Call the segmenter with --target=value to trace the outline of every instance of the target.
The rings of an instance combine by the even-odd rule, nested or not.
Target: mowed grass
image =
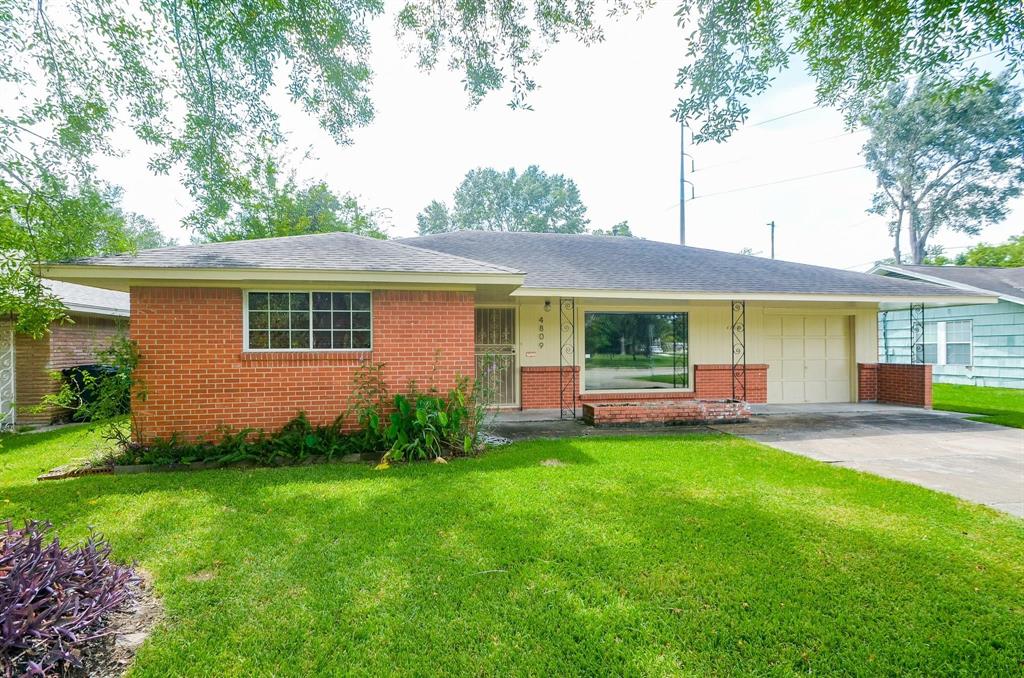
[[[980,421],[1024,429],[1024,389],[1014,389],[946,384],[933,384],[933,405],[935,409],[978,414],[982,416],[971,418]]]
[[[542,440],[497,449],[477,458],[376,470],[350,465],[95,477],[43,483],[33,480],[37,472],[92,451],[100,442],[84,428],[3,438],[0,444],[0,504],[8,517],[50,519],[64,540],[80,539],[92,525],[110,539],[117,559],[137,562],[151,574],[169,616],[142,647],[133,676],[484,675],[725,675],[750,674],[937,675],[1021,675],[1024,658],[1024,522],[941,494],[816,462],[731,437],[707,436]],[[564,466],[540,465],[553,458]]]

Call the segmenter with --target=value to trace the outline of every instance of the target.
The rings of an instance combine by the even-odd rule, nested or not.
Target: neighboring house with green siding
[[[934,382],[1024,389],[1024,267],[1010,268],[941,266],[877,265],[871,272],[879,275],[928,282],[964,291],[997,294],[1000,300],[994,304],[924,308],[924,360],[933,365]],[[879,360],[883,362],[910,363],[910,308],[903,310],[888,310],[879,313]]]

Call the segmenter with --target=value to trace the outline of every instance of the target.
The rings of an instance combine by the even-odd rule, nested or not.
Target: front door
[[[12,427],[15,422],[15,352],[12,322],[0,320],[0,430]]]
[[[518,394],[516,374],[516,357],[515,308],[476,308],[475,313],[475,344],[477,387],[481,390],[488,403],[497,406],[515,406],[518,402]]]

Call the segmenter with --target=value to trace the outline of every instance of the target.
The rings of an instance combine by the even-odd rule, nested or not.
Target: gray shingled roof
[[[394,241],[385,241],[347,233],[321,234],[171,247],[140,251],[136,254],[88,258],[62,262],[67,264],[130,267],[219,269],[226,268],[283,269],[296,270],[408,272],[421,273],[519,273],[505,267],[439,252],[429,252]]]
[[[53,280],[43,280],[43,284],[71,310],[109,315],[128,315],[130,306],[128,293],[115,291],[71,283]]]
[[[901,265],[885,267],[889,271],[898,270],[909,276],[923,275],[948,281],[1001,295],[1024,299],[1024,267],[1007,268],[991,267],[928,266]]]
[[[909,281],[815,266],[640,239],[605,236],[510,232],[464,231],[404,239],[406,244],[434,251],[483,260],[526,271],[524,288],[548,289],[552,288],[723,293],[775,293],[888,296],[955,296],[963,293],[937,284]]]

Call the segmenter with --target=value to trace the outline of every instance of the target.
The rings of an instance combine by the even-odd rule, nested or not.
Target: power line
[[[739,187],[695,196],[692,200],[711,197],[739,192],[804,180],[820,176],[834,174],[864,167],[865,165],[862,163],[856,165],[819,172],[795,177],[791,177],[769,182]]]
[[[812,106],[794,111],[746,125],[744,127],[755,127],[763,125],[800,114],[814,110],[818,108],[818,106]]]
[[[709,165],[694,168],[690,173],[695,173],[704,172],[713,169],[743,163],[753,158],[759,158],[764,157],[764,153],[758,153],[756,154],[749,154]],[[853,135],[862,130],[851,130],[846,132],[817,139],[805,142],[801,142],[801,147],[807,147],[826,142]]]

